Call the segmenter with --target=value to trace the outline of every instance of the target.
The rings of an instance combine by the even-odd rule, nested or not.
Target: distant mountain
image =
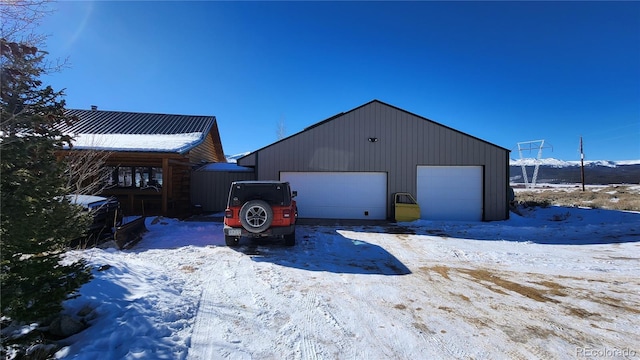
[[[515,166],[520,166],[523,164],[526,166],[534,166],[537,162],[541,165],[555,167],[563,167],[580,166],[580,161],[565,161],[553,158],[538,159],[528,158],[523,159],[510,159],[510,165]],[[640,165],[640,160],[611,161],[605,160],[585,160],[584,162],[585,166],[601,166],[614,167],[626,165]]]
[[[576,183],[581,183],[581,176],[580,161],[564,161],[551,158],[537,160],[535,159],[510,160],[510,181],[513,183],[524,183],[521,165],[524,164],[529,182],[531,182],[536,162],[540,163],[537,180],[537,183],[549,183],[553,184]],[[640,160],[620,161],[605,161],[601,160],[595,161],[585,161],[585,183],[590,185],[611,184],[640,184]]]
[[[238,161],[236,160],[247,155],[251,153],[252,152],[246,152],[242,153],[233,155],[225,155],[227,162],[232,163],[234,163]]]

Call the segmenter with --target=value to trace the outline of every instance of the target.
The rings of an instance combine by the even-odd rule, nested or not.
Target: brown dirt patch
[[[515,292],[521,295],[536,301],[558,303],[559,301],[549,297],[550,295],[557,296],[567,296],[564,286],[549,280],[542,280],[533,283],[544,287],[540,288],[526,285],[503,278],[496,273],[487,269],[476,269],[452,268],[442,265],[436,265],[428,267],[420,267],[421,270],[427,273],[436,273],[446,280],[451,280],[451,273],[454,272],[469,276],[479,283],[484,285],[488,289],[496,293],[503,295],[508,295],[508,291]],[[461,294],[453,294],[466,301],[470,301],[469,297]]]
[[[621,300],[610,297],[605,296],[603,297],[594,297],[590,298],[590,300],[598,303],[616,308],[622,310],[637,314],[640,314],[640,309],[636,306],[630,306],[626,304]]]
[[[424,271],[428,273],[430,272],[434,272],[438,274],[444,278],[448,280],[451,280],[448,273],[449,273],[450,268],[446,266],[440,265],[435,265],[437,266],[427,267],[420,267],[420,270]]]
[[[429,329],[424,323],[415,322],[411,324],[417,329],[423,332],[423,333],[434,334],[435,332]]]
[[[405,305],[401,304],[397,304],[393,306],[395,307],[393,308],[400,310],[405,310],[407,307]]]
[[[186,273],[192,273],[196,271],[196,269],[192,266],[183,266],[179,269],[182,271]]]
[[[470,298],[462,294],[460,294],[450,293],[450,294],[458,297],[465,301],[470,302]]]
[[[518,293],[521,295],[536,301],[558,303],[558,301],[547,296],[546,296],[550,291],[520,284],[500,277],[496,274],[486,269],[455,269],[459,272],[470,276],[482,283],[489,282],[501,288]],[[499,290],[485,284],[487,288],[495,292],[504,293],[496,290]]]
[[[546,280],[542,281],[534,282],[532,283],[537,284],[545,287],[549,289],[548,292],[549,293],[556,296],[560,296],[563,297],[568,295],[565,291],[566,287],[555,282]]]
[[[566,306],[566,308],[569,312],[572,315],[582,319],[586,318],[601,317],[601,315],[599,314],[590,312],[584,309],[577,308],[568,306]]]

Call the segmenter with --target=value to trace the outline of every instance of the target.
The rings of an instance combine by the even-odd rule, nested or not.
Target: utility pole
[[[584,165],[584,161],[583,144],[583,140],[581,135],[580,138],[580,143],[581,163],[581,173],[582,189],[583,193],[585,190],[585,184]]]

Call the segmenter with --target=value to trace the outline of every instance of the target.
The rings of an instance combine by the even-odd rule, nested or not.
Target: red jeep
[[[226,246],[234,246],[238,245],[240,237],[283,237],[286,246],[295,246],[295,224],[297,216],[297,209],[295,200],[296,192],[291,192],[289,182],[271,181],[236,181],[231,184],[224,220],[224,231]]]

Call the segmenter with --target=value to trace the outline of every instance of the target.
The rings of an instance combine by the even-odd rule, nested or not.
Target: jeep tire
[[[273,219],[273,211],[269,204],[262,200],[251,200],[243,205],[240,211],[240,221],[244,229],[252,233],[260,233],[265,231],[271,226]]]

